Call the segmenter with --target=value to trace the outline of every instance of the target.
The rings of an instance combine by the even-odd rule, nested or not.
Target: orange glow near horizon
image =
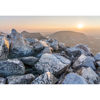
[[[95,17],[91,16],[90,17],[88,16],[82,16],[84,17],[80,16],[1,16],[0,19],[0,30],[1,32],[5,32],[10,33],[10,31],[13,27],[14,28],[19,32],[25,31],[32,32],[48,32],[65,31],[73,31],[86,32],[88,35],[88,33],[92,33],[94,31],[95,33],[95,31],[99,33],[100,31],[100,17],[98,16],[99,17],[93,16]]]

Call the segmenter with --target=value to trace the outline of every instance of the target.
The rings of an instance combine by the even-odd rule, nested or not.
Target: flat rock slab
[[[38,77],[34,80],[33,80],[32,84],[55,84],[58,80],[54,75],[49,72],[47,72],[43,74]]]
[[[70,73],[66,75],[64,80],[63,80],[62,84],[87,84],[86,80],[81,76],[75,73]]]
[[[6,79],[1,77],[0,78],[0,84],[6,84]]]
[[[25,68],[22,62],[17,59],[11,59],[13,60],[7,59],[9,60],[0,61],[0,76],[4,76],[4,77],[12,75],[21,75],[25,73]]]
[[[14,76],[8,76],[7,79],[7,83],[10,84],[30,84],[35,78],[36,77],[32,74],[25,74],[27,75]]]
[[[43,54],[40,59],[39,61],[35,66],[36,69],[41,71],[44,72],[51,72],[52,74],[56,74],[57,75],[62,73],[66,68],[70,66],[71,62],[70,60],[62,56],[53,54],[49,54],[45,53],[47,54]]]

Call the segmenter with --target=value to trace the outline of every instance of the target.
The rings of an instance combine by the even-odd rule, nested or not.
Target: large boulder
[[[58,80],[54,75],[49,72],[47,72],[43,74],[38,77],[34,80],[33,79],[32,84],[55,84]]]
[[[75,57],[79,57],[82,53],[83,54],[86,56],[91,56],[92,54],[90,50],[90,48],[89,48],[85,45],[79,44],[75,46],[70,48],[66,48],[66,50],[65,50],[67,54],[68,55],[73,58]]]
[[[25,73],[25,68],[22,62],[17,59],[11,59],[13,60],[7,59],[9,60],[0,61],[0,76],[4,76],[4,77],[12,75],[20,75]]]
[[[0,84],[6,84],[6,79],[1,77],[0,78]]]
[[[38,58],[31,56],[27,57],[23,57],[18,59],[20,60],[25,64],[30,66],[34,66],[34,65],[38,60]]]
[[[7,79],[7,83],[10,84],[31,84],[31,83],[35,78],[36,77],[32,74],[25,74],[27,75],[14,76],[8,76]]]
[[[86,79],[89,84],[94,84],[94,82],[96,82],[98,78],[98,76],[91,67],[85,68],[86,67],[82,67],[80,73],[80,75]]]
[[[12,29],[12,31],[10,35],[9,36],[10,46],[9,53],[9,57],[12,58],[23,57],[28,56],[32,56],[34,54],[33,47],[29,45],[29,41],[28,43],[24,38],[25,37],[21,37],[23,36],[14,29]]]
[[[90,56],[86,56],[82,54],[74,63],[72,67],[75,68],[84,66],[85,67],[91,67],[94,71],[96,69],[95,64],[94,66],[95,60],[94,58]]]
[[[62,84],[87,84],[86,80],[81,76],[75,73],[70,73],[66,75],[64,80],[63,80]]]
[[[0,60],[7,59],[7,58],[9,51],[9,43],[7,39],[3,36],[0,36]]]
[[[71,62],[70,60],[62,56],[54,54],[50,54],[46,53],[42,55],[39,61],[39,62],[36,63],[35,67],[36,69],[41,71],[44,72],[51,72],[51,73],[56,75],[60,74],[64,71],[65,71],[66,68],[70,66]]]

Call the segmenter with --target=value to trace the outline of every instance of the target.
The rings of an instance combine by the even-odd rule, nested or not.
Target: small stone
[[[38,60],[38,58],[31,56],[27,57],[23,57],[19,59],[25,64],[30,66],[34,66],[34,65]]]
[[[62,84],[87,84],[87,83],[83,77],[75,73],[70,73],[66,75],[64,80],[63,80]]]
[[[58,80],[54,75],[49,72],[47,72],[43,74],[38,77],[34,80],[33,80],[32,84],[55,84]]]

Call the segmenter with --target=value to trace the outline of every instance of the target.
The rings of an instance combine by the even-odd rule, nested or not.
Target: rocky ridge
[[[95,55],[92,54],[91,50],[88,46],[81,44],[77,44],[77,45],[73,47],[69,47],[65,46],[65,44],[58,41],[54,39],[46,38],[40,40],[32,38],[28,39],[24,37],[14,29],[13,28],[11,32],[9,35],[5,36],[1,35],[0,38],[0,84],[99,84],[100,82],[100,53],[98,53]]]

